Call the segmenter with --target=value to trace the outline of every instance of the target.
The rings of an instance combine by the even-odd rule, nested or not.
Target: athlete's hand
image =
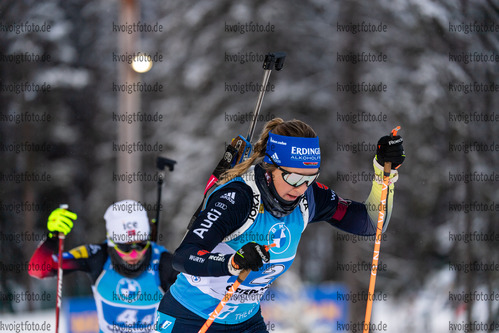
[[[63,232],[65,236],[70,232],[73,226],[73,220],[77,220],[77,215],[65,209],[57,208],[49,215],[47,226],[48,230],[52,232]]]
[[[376,159],[379,164],[383,166],[385,162],[392,162],[392,169],[397,169],[404,162],[405,158],[405,154],[404,149],[402,144],[403,140],[401,136],[397,135],[395,136],[384,136],[378,141],[376,155]]]
[[[232,256],[228,264],[229,266],[229,272],[233,275],[238,275],[243,270],[250,269],[253,271],[258,271],[262,267],[264,263],[268,263],[270,260],[270,254],[266,247],[262,245],[258,244],[254,242],[251,242],[246,244],[233,255]]]

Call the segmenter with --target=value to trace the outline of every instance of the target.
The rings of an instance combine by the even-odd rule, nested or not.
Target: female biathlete
[[[250,158],[224,174],[214,192],[208,197],[204,208],[192,225],[173,256],[173,267],[180,272],[176,281],[164,296],[159,306],[156,327],[157,332],[198,332],[241,272],[250,269],[250,273],[211,325],[207,332],[267,332],[260,310],[260,299],[273,281],[285,272],[292,265],[302,233],[308,224],[323,221],[344,231],[359,235],[375,235],[382,184],[384,162],[391,162],[394,169],[400,166],[405,158],[401,136],[385,136],[379,140],[376,155],[373,162],[377,180],[373,181],[371,192],[364,203],[343,199],[332,190],[316,181],[319,175],[321,158],[318,137],[311,127],[299,120],[285,121],[277,117],[266,124]],[[392,208],[394,184],[398,177],[397,170],[392,170],[387,201],[387,213],[383,229],[387,228]]]
[[[83,271],[89,275],[96,304],[100,333],[146,333],[154,331],[157,307],[164,293],[175,280],[178,273],[171,267],[172,254],[163,247],[150,240],[150,228],[146,210],[138,201],[124,200],[110,205],[103,216],[106,222],[106,240],[99,244],[87,244],[63,253],[62,268],[65,274],[77,271]],[[58,268],[57,245],[58,231],[68,235],[73,226],[73,220],[78,219],[76,214],[64,209],[58,208],[49,215],[47,226],[49,231],[47,239],[38,246],[31,259],[29,275],[41,279],[55,276]],[[47,269],[37,269],[33,267],[42,267]]]

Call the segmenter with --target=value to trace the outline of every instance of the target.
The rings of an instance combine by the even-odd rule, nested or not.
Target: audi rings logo
[[[215,206],[223,210],[226,210],[227,209],[227,205],[223,203],[219,202],[217,202],[216,201]]]

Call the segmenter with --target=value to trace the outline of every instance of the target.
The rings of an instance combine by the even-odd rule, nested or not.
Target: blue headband
[[[266,155],[263,161],[272,164],[272,162],[268,156],[270,156],[274,162],[280,166],[295,168],[320,168],[320,156],[319,137],[312,138],[296,137],[277,135],[270,132],[266,147]]]

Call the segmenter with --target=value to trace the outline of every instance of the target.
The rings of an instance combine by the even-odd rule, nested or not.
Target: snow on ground
[[[11,333],[16,333],[27,332],[32,333],[55,332],[55,309],[53,310],[48,310],[32,312],[24,312],[13,314],[0,314],[0,333],[8,332]],[[62,313],[61,312],[59,333],[65,333],[67,330],[67,326]]]

